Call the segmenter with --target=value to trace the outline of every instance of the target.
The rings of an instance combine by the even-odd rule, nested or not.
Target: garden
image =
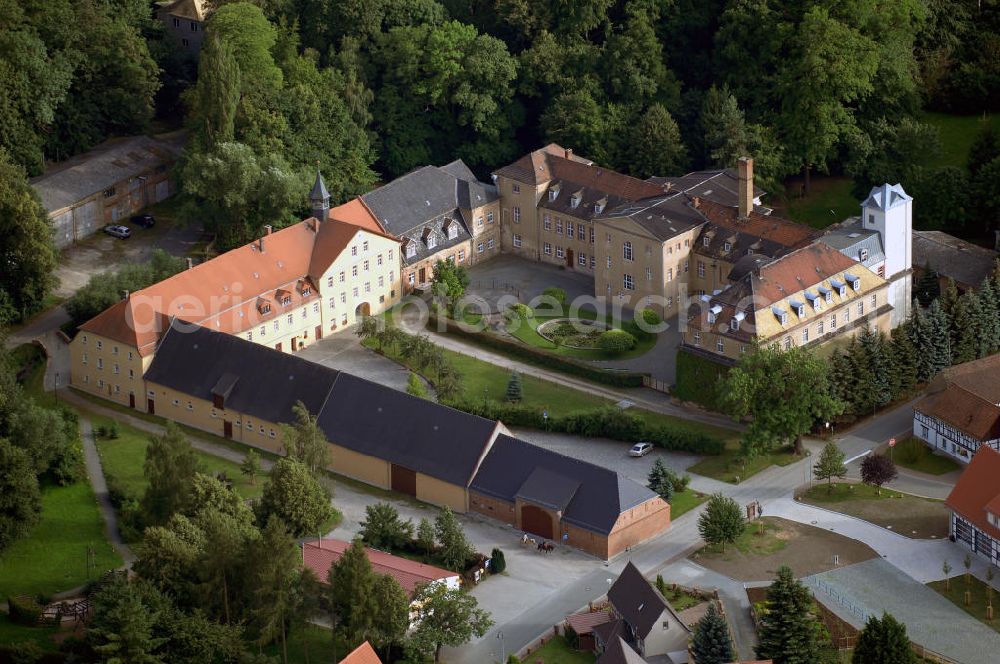
[[[898,442],[892,449],[892,459],[896,465],[920,472],[935,475],[940,475],[961,470],[962,466],[948,457],[936,453],[925,443],[913,437],[909,437]]]
[[[813,505],[859,518],[910,538],[946,538],[949,533],[949,512],[942,501],[923,498],[883,488],[880,493],[878,488],[870,485],[846,482],[835,482],[830,485],[825,484],[812,487],[799,496],[800,501]]]
[[[996,593],[991,582],[987,583],[967,573],[929,583],[928,586],[949,600],[958,607],[973,617],[995,630],[1000,632],[1000,619],[993,604]],[[990,617],[989,607],[993,607],[994,617]]]

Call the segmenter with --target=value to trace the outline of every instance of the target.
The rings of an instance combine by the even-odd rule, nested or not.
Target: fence
[[[813,578],[812,580],[815,587],[823,592],[849,611],[862,622],[866,622],[870,614],[866,610],[846,596],[836,590],[833,586],[819,578]]]
[[[671,394],[671,384],[667,382],[656,379],[650,375],[646,374],[643,377],[643,386],[662,393]]]

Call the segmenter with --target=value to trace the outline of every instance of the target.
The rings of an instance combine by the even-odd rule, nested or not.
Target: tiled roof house
[[[982,446],[975,454],[946,500],[946,505],[951,511],[951,534],[955,541],[996,564],[1000,559],[1000,486],[996,480],[1000,475],[1000,452],[988,446]]]

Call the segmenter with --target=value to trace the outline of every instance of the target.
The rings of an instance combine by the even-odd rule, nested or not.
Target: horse
[[[554,550],[554,546],[551,542],[543,541],[537,544],[537,550],[543,552],[547,554]]]
[[[526,547],[529,546],[533,546],[537,544],[536,540],[532,538],[529,538],[525,532],[522,537],[521,541],[521,545]]]

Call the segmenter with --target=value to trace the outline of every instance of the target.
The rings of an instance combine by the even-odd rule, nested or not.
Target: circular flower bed
[[[544,322],[537,327],[538,334],[544,338],[559,345],[582,349],[599,349],[598,339],[602,333],[608,330],[609,326],[602,322],[598,321],[573,318],[559,318]]]

